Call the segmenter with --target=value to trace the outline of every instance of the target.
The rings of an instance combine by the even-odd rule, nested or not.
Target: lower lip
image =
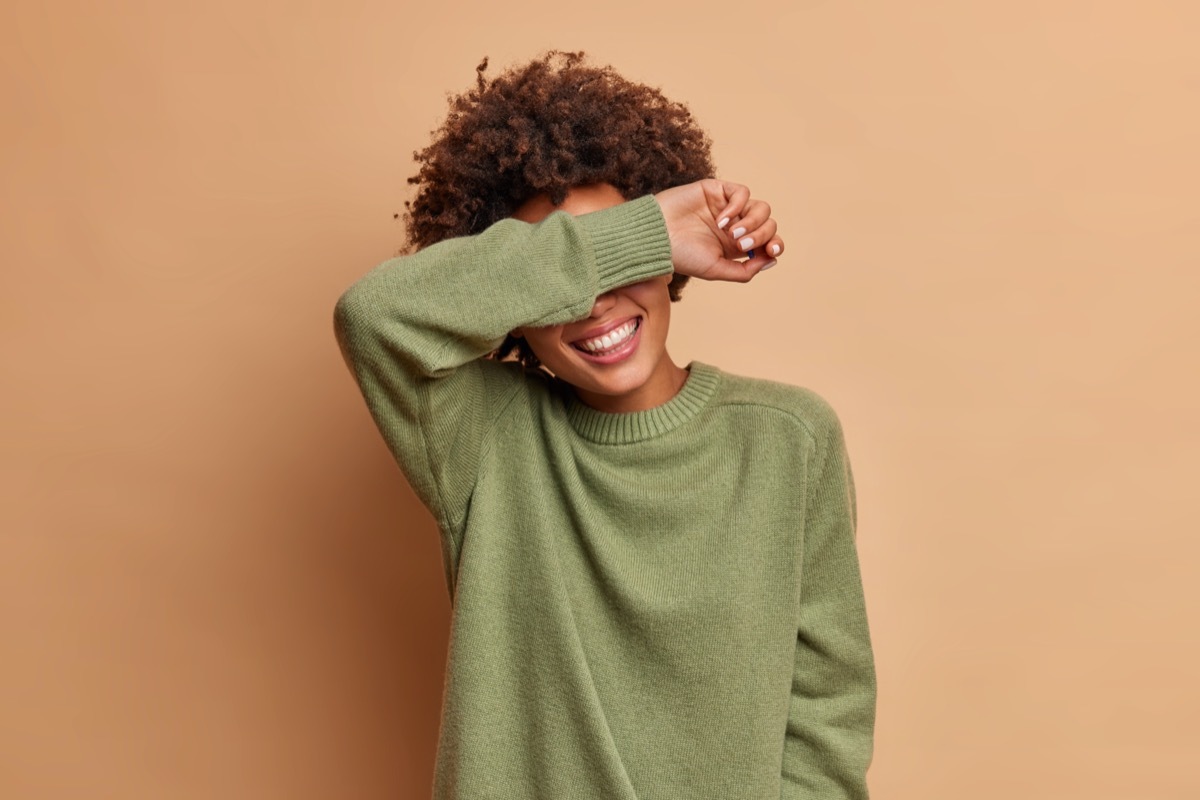
[[[571,349],[586,361],[599,364],[610,364],[622,361],[632,355],[639,343],[642,330],[643,322],[639,321],[637,328],[629,339],[616,351],[603,355],[596,355],[579,349],[572,346]]]

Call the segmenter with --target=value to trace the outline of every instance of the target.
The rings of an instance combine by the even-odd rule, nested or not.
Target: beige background
[[[1184,799],[1200,796],[1197,468],[1200,262],[1200,10],[1190,2],[818,2],[759,4],[610,2],[569,11],[562,3],[445,4],[263,2],[48,4],[19,0],[0,11],[3,123],[0,448],[0,796],[7,798],[426,798],[431,781],[449,616],[435,529],[386,451],[337,352],[330,319],[339,292],[398,247],[412,159],[485,54],[500,68],[552,47],[579,49],[688,103],[715,138],[719,172],[771,201],[790,249],[778,267],[747,286],[693,282],[675,313],[672,355],[815,388],[840,410],[860,493],[860,549],[879,671],[880,696],[872,792],[880,800]]]

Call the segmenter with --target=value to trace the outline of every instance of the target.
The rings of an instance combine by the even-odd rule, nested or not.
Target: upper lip
[[[585,334],[571,341],[571,343],[577,343],[584,340],[591,339],[601,336],[615,329],[636,318],[641,315],[631,315],[588,330]]]

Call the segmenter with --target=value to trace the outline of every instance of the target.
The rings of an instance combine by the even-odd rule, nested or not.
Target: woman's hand
[[[751,200],[748,186],[711,178],[667,189],[654,195],[661,208],[666,222],[671,246],[674,269],[678,273],[705,279],[747,282],[763,269],[774,266],[776,257],[783,252],[783,241],[776,235],[777,224],[770,216],[771,208],[764,200]],[[731,260],[746,255],[751,248],[755,251],[754,257],[744,261]]]

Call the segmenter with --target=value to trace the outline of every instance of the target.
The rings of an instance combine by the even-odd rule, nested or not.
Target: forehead
[[[562,210],[574,215],[578,215],[614,206],[626,200],[612,184],[600,183],[570,188],[564,201],[560,206],[552,205],[548,195],[544,193],[533,196],[523,203],[511,216],[516,219],[532,223],[540,221],[554,211]]]

